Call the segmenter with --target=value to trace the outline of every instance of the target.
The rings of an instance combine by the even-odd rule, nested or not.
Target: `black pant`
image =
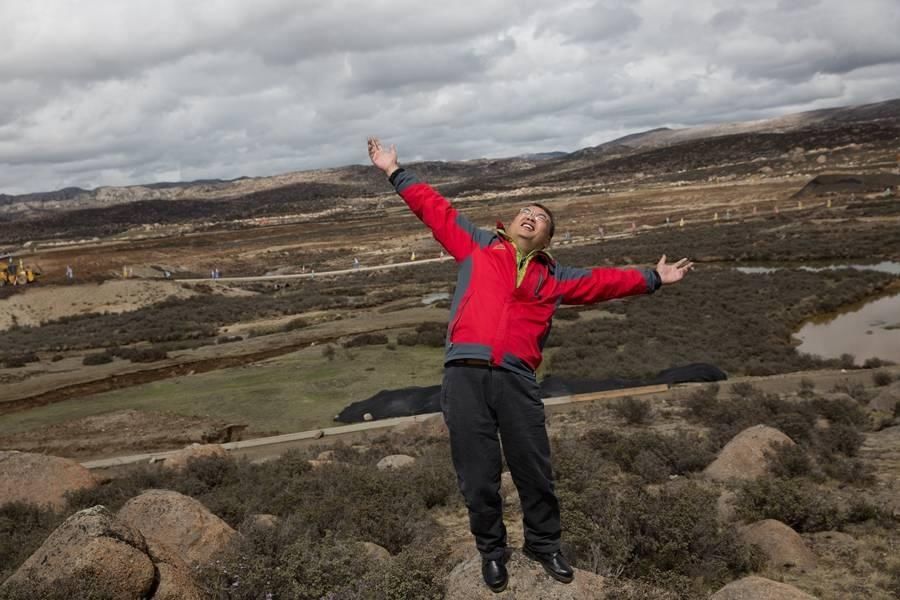
[[[465,499],[469,514],[471,531],[475,537],[478,550],[485,559],[498,559],[503,555],[507,540],[502,517],[502,500],[499,492],[502,467],[501,447],[498,432],[502,438],[504,454],[521,500],[526,545],[536,552],[554,552],[560,549],[560,528],[559,505],[554,488],[544,410],[537,383],[532,379],[500,368],[448,364],[445,369],[441,397],[442,411],[450,433],[451,451],[460,489]]]

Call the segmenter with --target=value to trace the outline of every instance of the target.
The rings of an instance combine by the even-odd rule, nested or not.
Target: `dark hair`
[[[540,203],[534,202],[529,205],[537,207],[543,210],[549,217],[549,237],[552,238],[554,234],[555,228],[555,220],[552,212],[547,207]]]

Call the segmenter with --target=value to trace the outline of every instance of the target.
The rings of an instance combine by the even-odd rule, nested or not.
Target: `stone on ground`
[[[604,598],[604,578],[593,573],[576,569],[574,581],[568,584],[561,583],[551,578],[538,563],[527,558],[520,552],[514,549],[507,564],[510,579],[507,589],[497,595],[485,586],[481,572],[481,556],[477,555],[462,562],[451,571],[447,581],[445,600],[528,600],[532,599],[553,600],[595,600]]]
[[[900,401],[900,380],[880,389],[875,397],[869,402],[868,407],[871,410],[887,414],[893,416]]]
[[[154,582],[155,570],[144,538],[139,531],[118,519],[102,506],[95,506],[78,512],[66,519],[0,588],[7,591],[14,590],[31,593],[35,599],[51,594],[57,595],[68,591],[71,597],[146,598]]]
[[[391,455],[382,458],[376,465],[379,470],[396,469],[412,466],[415,462],[414,458],[410,456],[401,454]]]
[[[219,444],[198,444],[194,443],[166,457],[162,464],[164,468],[180,471],[184,470],[190,461],[199,459],[210,458],[228,458],[228,452]]]
[[[224,549],[236,534],[234,530],[197,500],[173,491],[165,490],[150,490],[126,502],[119,512],[119,517],[133,527],[137,528],[146,537],[162,541],[173,548],[187,563],[204,563]]]
[[[741,432],[725,445],[715,460],[704,471],[705,476],[713,480],[722,481],[733,479],[751,480],[763,476],[768,472],[768,461],[765,454],[772,451],[774,445],[785,443],[794,445],[793,441],[786,435],[777,429],[763,425],[756,425]]]
[[[372,560],[376,562],[389,562],[391,558],[390,551],[379,545],[368,541],[360,543],[363,548],[365,555]]]
[[[779,521],[771,519],[766,519],[751,524],[739,529],[739,535],[746,543],[758,546],[765,554],[769,566],[773,568],[787,568],[802,571],[811,571],[817,567],[817,558],[797,532],[787,525]]]
[[[808,594],[791,585],[781,583],[757,576],[750,576],[730,583],[711,596],[709,600],[817,600],[814,596]]]

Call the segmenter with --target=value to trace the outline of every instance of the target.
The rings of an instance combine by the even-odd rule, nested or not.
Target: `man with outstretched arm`
[[[524,555],[540,563],[550,576],[564,583],[571,582],[575,573],[560,551],[560,508],[555,492],[543,405],[535,375],[554,312],[562,304],[588,304],[625,296],[652,293],[662,285],[680,281],[693,265],[686,259],[668,265],[664,254],[654,269],[573,268],[560,265],[545,251],[555,231],[552,212],[536,202],[522,207],[505,229],[500,223],[494,232],[478,228],[435,190],[398,165],[396,147],[384,148],[376,138],[368,139],[368,150],[372,163],[386,174],[396,191],[460,266],[448,327],[441,407],[449,430],[452,459],[469,514],[470,528],[482,558],[482,572],[486,585],[496,593],[505,589],[509,578],[505,565],[507,536],[502,517],[500,486],[502,466],[501,446],[521,501],[525,536]]]

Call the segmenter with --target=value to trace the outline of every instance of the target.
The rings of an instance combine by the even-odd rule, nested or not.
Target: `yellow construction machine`
[[[26,266],[22,258],[17,261],[11,256],[1,257],[6,260],[6,264],[0,263],[0,286],[7,285],[24,285],[36,282],[41,273],[40,269],[30,265]]]

